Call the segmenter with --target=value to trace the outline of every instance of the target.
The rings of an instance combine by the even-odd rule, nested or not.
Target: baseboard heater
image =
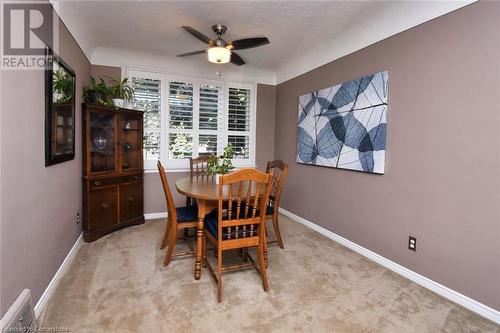
[[[0,321],[0,332],[35,332],[38,326],[37,320],[35,314],[33,301],[30,289],[24,289],[14,302]]]

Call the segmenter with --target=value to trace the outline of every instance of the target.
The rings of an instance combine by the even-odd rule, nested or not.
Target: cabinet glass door
[[[115,132],[116,125],[115,116],[114,114],[94,112],[89,112],[90,116],[90,168],[91,172],[112,172],[116,170]]]
[[[141,169],[143,156],[141,147],[143,138],[142,137],[142,124],[140,116],[133,114],[121,114],[121,145],[122,163],[121,167],[123,172],[130,170]]]

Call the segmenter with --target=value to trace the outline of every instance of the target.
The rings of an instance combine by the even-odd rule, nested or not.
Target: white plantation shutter
[[[223,141],[223,122],[222,124],[224,101],[223,90],[222,86],[201,84],[199,88],[199,123],[198,127],[199,129],[197,149],[198,149],[198,156],[207,156],[215,154],[220,154],[223,148],[222,139]]]
[[[244,160],[250,158],[250,150],[251,108],[251,92],[249,89],[235,88],[230,87],[228,95],[228,137],[227,142],[233,146],[235,155],[235,159],[240,159]]]
[[[139,110],[144,111],[144,161],[157,161],[160,157],[161,125],[161,80],[155,79],[136,77],[132,77],[132,82],[135,93],[134,92],[133,108]]]
[[[218,135],[210,134],[200,134],[199,136],[198,153],[199,156],[208,156],[218,154],[218,147],[221,146],[217,143],[219,142]]]
[[[169,81],[169,124],[168,147],[168,158],[172,160],[177,159],[186,159],[193,156],[193,135],[192,131],[194,124],[194,88],[192,83],[175,81]]]
[[[242,131],[246,132],[250,130],[250,90],[247,89],[229,88],[228,107],[228,131]]]
[[[222,118],[223,104],[222,87],[207,85],[201,85],[200,89],[199,126],[199,130],[218,130],[221,125],[220,121]]]
[[[169,159],[185,159],[189,158],[193,156],[193,135],[189,133],[169,133],[168,139],[169,143],[169,156],[168,154]]]
[[[193,129],[193,83],[187,83],[171,81],[169,84],[169,127],[172,129]]]
[[[250,155],[250,147],[249,136],[247,135],[229,135],[228,138],[228,144],[232,144],[234,151],[234,158],[237,159],[249,159]]]
[[[192,157],[207,156],[214,154],[221,155],[226,144],[232,144],[235,152],[234,166],[251,166],[254,162],[255,105],[254,96],[254,89],[252,85],[193,79],[185,77],[176,77],[160,73],[151,73],[130,69],[127,74],[133,81],[135,90],[134,107],[145,111],[144,138],[144,149],[145,167],[151,169],[155,167],[156,160],[160,159],[169,169],[185,169],[189,167],[188,159]]]

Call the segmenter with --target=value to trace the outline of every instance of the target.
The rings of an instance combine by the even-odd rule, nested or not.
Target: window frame
[[[192,134],[193,150],[192,154],[193,158],[199,156],[199,135],[208,134],[217,135],[218,139],[217,144],[217,154],[222,154],[223,147],[227,146],[229,135],[248,135],[249,139],[249,148],[250,150],[248,159],[233,159],[233,165],[236,167],[255,167],[256,148],[256,111],[257,85],[254,83],[246,83],[195,77],[184,75],[175,75],[164,72],[145,69],[134,67],[124,67],[121,72],[128,78],[137,77],[149,79],[160,80],[161,93],[160,96],[160,137],[159,158],[163,165],[170,171],[189,171],[189,159],[169,159],[169,135],[172,133],[188,133]],[[193,129],[185,130],[174,130],[170,129],[170,111],[169,102],[171,81],[184,82],[193,84]],[[221,119],[218,123],[217,131],[213,131],[199,128],[200,100],[200,87],[204,85],[220,86],[222,89],[222,95],[223,101],[221,110],[222,112]],[[246,89],[250,91],[249,120],[250,122],[249,131],[228,131],[229,88]],[[146,172],[153,172],[156,168],[156,160],[144,160],[144,167]],[[219,143],[219,137],[223,138]]]
[[[233,135],[239,136],[237,135],[243,136],[242,134],[249,136],[249,147],[250,151],[249,158],[252,162],[252,167],[256,166],[255,165],[255,159],[256,127],[256,85],[250,88],[248,85],[235,83],[229,83],[231,84],[224,88],[225,99],[224,102],[224,121],[225,126],[228,127],[229,115],[229,88],[244,89],[250,90],[250,107],[249,105],[250,115],[249,119],[250,123],[250,127],[248,131],[231,131],[227,127],[224,144],[224,148],[228,143],[228,136]],[[233,159],[233,164],[236,166],[247,166],[243,164],[247,159]]]
[[[164,102],[167,97],[165,93],[164,85],[165,83],[164,78],[164,74],[162,73],[151,71],[146,71],[138,69],[129,69],[126,76],[132,81],[131,77],[138,77],[146,79],[156,80],[160,81],[160,136],[159,159],[163,162],[163,158],[164,152],[162,152],[162,148],[166,143],[166,137],[164,131],[165,126],[164,111],[165,104]],[[148,160],[144,159],[144,170],[152,170],[156,168],[157,160]],[[129,102],[127,106],[132,107],[133,102]],[[144,132],[146,129],[144,127]]]

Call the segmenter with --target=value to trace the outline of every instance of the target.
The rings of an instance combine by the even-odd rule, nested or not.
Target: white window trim
[[[231,88],[244,89],[250,89],[250,124],[249,137],[250,159],[234,159],[232,164],[236,167],[252,167],[255,165],[256,147],[256,98],[257,98],[256,93],[257,88],[256,84],[252,85],[248,85],[237,83],[230,82],[229,84]],[[228,85],[225,89],[226,96],[224,109],[228,111],[228,106],[229,100],[228,95],[229,87]],[[228,112],[225,112],[224,123],[226,127],[228,123]],[[227,130],[227,135],[231,135],[232,133],[236,134],[243,133],[236,131],[231,131]],[[225,141],[223,146],[227,146],[227,136]]]
[[[132,76],[155,80],[159,80],[161,85],[160,106],[160,159],[164,164],[163,157],[164,153],[161,149],[166,143],[166,135],[164,129],[166,124],[164,118],[165,108],[166,92],[164,88],[165,80],[165,76],[164,74],[152,71],[148,71],[132,69],[128,69],[126,77],[132,77]],[[151,170],[156,168],[157,160],[144,160],[144,168],[147,170]],[[128,106],[131,107],[130,103]]]
[[[256,113],[257,83],[246,83],[190,77],[192,76],[175,75],[164,72],[139,68],[122,66],[122,75],[128,77],[133,76],[157,80],[161,80],[160,127],[160,160],[167,170],[175,172],[184,172],[189,170],[189,159],[169,160],[168,155],[169,117],[169,82],[174,81],[189,82],[198,87],[202,84],[221,86],[223,90],[223,107],[222,128],[213,133],[218,135],[220,131],[224,132],[223,141],[218,147],[223,147],[227,146],[227,136],[233,134],[240,134],[244,132],[227,131],[229,88],[247,89],[250,90],[250,129],[248,133],[249,137],[249,144],[250,152],[249,159],[233,159],[233,165],[238,168],[245,167],[255,167],[256,149]],[[200,129],[198,129],[199,115],[199,88],[193,89],[193,130],[189,130],[193,135],[193,156],[198,156],[198,142]],[[154,172],[156,169],[156,160],[144,160],[144,167],[147,172]]]

